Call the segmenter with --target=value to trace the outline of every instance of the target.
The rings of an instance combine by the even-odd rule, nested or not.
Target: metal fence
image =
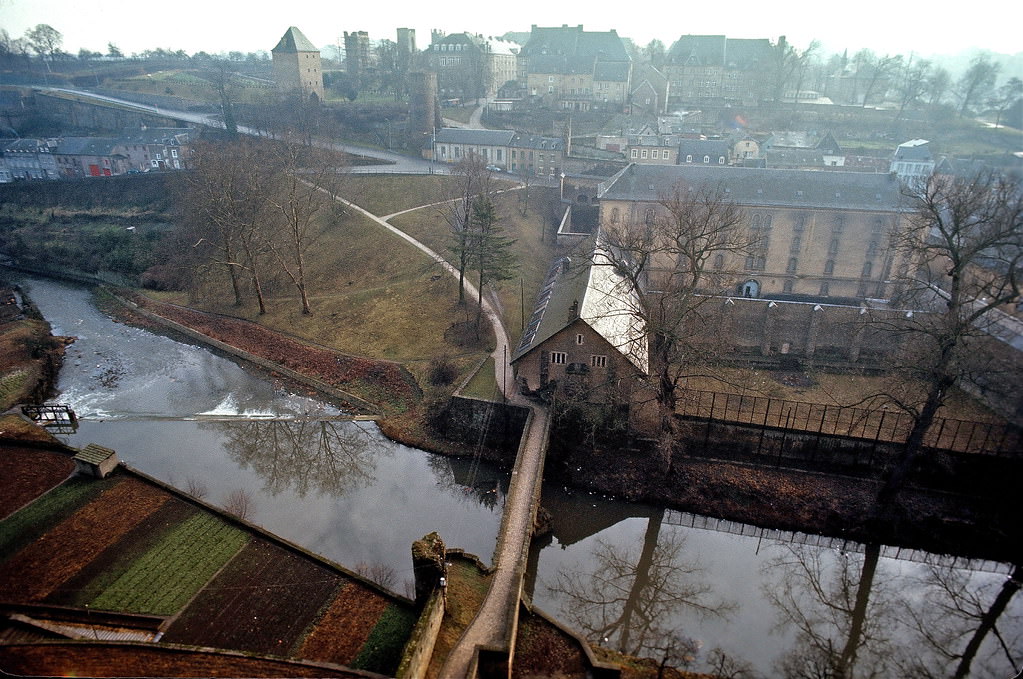
[[[907,413],[882,407],[874,409],[826,405],[767,397],[706,391],[688,391],[680,401],[678,411],[680,415],[718,421],[878,441],[901,443],[905,441],[913,425],[913,420]],[[937,418],[925,436],[924,446],[958,452],[1019,456],[1023,449],[1023,439],[1020,428],[1009,424]]]
[[[784,544],[805,544],[844,552],[861,553],[865,552],[865,544],[847,539],[758,527],[753,525],[673,510],[666,510],[663,520],[664,524],[744,536]],[[880,555],[885,558],[909,561],[942,567],[955,568],[977,571],[1010,574],[1013,568],[1011,564],[982,559],[975,559],[945,554],[937,554],[921,550],[885,545],[881,547]]]

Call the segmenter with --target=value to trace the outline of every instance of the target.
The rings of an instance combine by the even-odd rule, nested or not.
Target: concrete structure
[[[579,111],[597,110],[620,111],[627,106],[632,89],[632,62],[621,39],[614,30],[603,32],[588,32],[583,30],[583,26],[543,28],[533,25],[529,40],[520,53],[518,80],[526,84],[527,94],[532,100],[551,107]]]
[[[278,89],[287,92],[300,92],[304,95],[322,100],[324,93],[320,52],[302,33],[298,28],[291,26],[272,50],[272,77]]]
[[[844,172],[818,172],[745,168],[695,164],[674,166],[630,165],[602,186],[600,224],[623,222],[642,226],[665,212],[658,200],[670,194],[674,186],[719,189],[724,197],[744,207],[760,246],[745,257],[722,253],[712,256],[712,268],[741,280],[734,293],[743,297],[777,297],[781,299],[836,298],[852,301],[868,298],[884,298],[890,293],[888,281],[895,267],[895,254],[889,246],[889,235],[901,225],[900,183],[893,175]]]

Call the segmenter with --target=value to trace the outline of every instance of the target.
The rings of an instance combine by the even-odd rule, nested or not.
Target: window
[[[724,165],[725,163],[725,158],[724,156],[720,156],[718,161],[720,165]]]
[[[834,255],[838,254],[839,246],[839,238],[833,238],[830,242],[828,250],[828,254]]]
[[[659,150],[654,149],[656,150],[651,150],[651,159],[659,159],[660,154]]]
[[[692,163],[693,161],[693,157],[691,154],[687,154],[686,158],[686,162],[688,163]]]
[[[829,296],[829,282],[823,282],[820,287],[819,296]]]
[[[646,149],[642,149],[641,156],[642,159],[647,159],[648,155],[648,150]]]
[[[617,224],[619,219],[619,209],[616,207],[611,209],[611,213],[610,220],[612,224]]]
[[[710,159],[709,155],[705,155],[703,159],[703,161],[705,164],[709,164],[710,160]]]
[[[592,367],[605,368],[607,364],[607,356],[601,355],[592,355],[591,358],[590,364]]]
[[[579,345],[583,344],[584,340],[584,336],[581,334],[577,334],[576,337],[576,344]]]
[[[783,286],[783,293],[793,293],[793,280],[785,280]]]
[[[630,155],[630,156],[633,160],[638,158],[638,149],[632,149]]]
[[[724,255],[719,253],[714,256],[712,267],[713,269],[718,270],[723,269],[724,259]]]
[[[655,212],[653,208],[648,208],[645,213],[645,225],[653,225],[655,218]]]
[[[560,364],[562,365],[567,363],[567,353],[563,352],[551,352],[550,357],[550,362],[553,364]]]
[[[162,154],[156,152],[155,157],[158,160],[162,160]]]
[[[877,254],[878,246],[878,241],[872,239],[868,244],[866,255],[869,256],[873,256]]]
[[[793,257],[788,260],[786,271],[788,273],[795,273],[797,269],[798,263],[797,258]]]
[[[797,233],[793,235],[790,245],[790,254],[799,254],[801,250],[801,235]]]
[[[828,259],[825,264],[824,271],[824,275],[832,275],[834,270],[834,260]]]
[[[748,270],[753,270],[755,262],[755,258],[751,255],[746,257],[745,264],[745,268]]]
[[[868,285],[864,282],[858,283],[857,293],[857,297],[866,297]]]
[[[861,275],[861,277],[865,278],[869,278],[872,273],[872,262],[868,261],[864,263]]]
[[[176,149],[172,149],[171,152],[171,157],[174,158],[178,158],[178,152]]]

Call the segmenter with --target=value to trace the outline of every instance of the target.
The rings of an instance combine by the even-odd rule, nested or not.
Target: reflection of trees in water
[[[785,553],[765,563],[765,596],[777,608],[779,629],[796,631],[795,645],[780,658],[778,670],[780,675],[791,679],[874,677],[892,676],[893,630],[897,625],[892,578],[887,573],[878,579],[879,545],[868,545],[864,554],[843,553],[837,556],[830,551],[804,545],[786,545]]]
[[[570,624],[583,632],[589,640],[634,655],[663,655],[686,639],[672,620],[684,611],[694,612],[702,616],[728,617],[736,604],[712,595],[711,586],[702,578],[704,570],[696,561],[683,559],[685,537],[676,530],[659,540],[659,532],[663,511],[651,517],[638,554],[634,548],[618,547],[599,539],[585,570],[562,571],[547,589],[561,601],[562,613]]]
[[[427,459],[437,485],[461,502],[482,506],[492,511],[502,506],[505,490],[501,477],[488,467],[483,469],[469,459],[448,457],[440,455],[430,455]]]
[[[999,622],[1020,584],[1021,568],[1002,585],[976,586],[971,580],[974,573],[945,566],[930,566],[922,577],[898,577],[879,566],[880,546],[867,545],[864,554],[843,553],[840,557],[825,549],[787,544],[785,553],[764,565],[766,595],[778,611],[778,629],[796,630],[795,643],[778,661],[777,674],[788,679],[852,679],[882,677],[924,679],[1014,676],[1023,655],[1023,631],[1018,616]],[[985,637],[992,637],[984,647]]]
[[[970,573],[946,567],[930,566],[926,575],[918,581],[925,591],[920,607],[906,606],[906,617],[917,639],[916,645],[926,650],[938,661],[929,663],[917,656],[907,659],[903,664],[903,675],[923,678],[938,677],[960,679],[967,677],[1011,677],[1018,671],[1023,660],[1023,620],[1020,615],[1005,614],[1023,579],[1023,567],[1016,565],[1011,576],[1000,584],[993,582],[978,588],[970,583]]]
[[[252,468],[263,480],[265,489],[274,495],[290,487],[303,497],[311,490],[321,493],[338,496],[373,479],[372,473],[375,469],[374,455],[385,450],[372,444],[374,439],[356,423],[331,421],[247,421],[243,422],[214,422],[205,424],[219,432],[226,438],[225,447],[231,458],[243,468]]]

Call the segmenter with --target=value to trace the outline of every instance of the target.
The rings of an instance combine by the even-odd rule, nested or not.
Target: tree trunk
[[[1023,577],[1023,566],[1017,564],[1011,577],[1007,579],[992,605],[982,618],[978,628],[970,639],[962,655],[953,679],[963,679],[969,675],[971,664],[987,634],[994,629],[998,619],[1007,607],[1011,599],[1020,588]]]
[[[636,575],[623,608],[620,625],[619,644],[619,650],[624,653],[638,654],[641,648],[630,648],[631,630],[631,619],[639,604],[644,587],[648,585],[648,576],[657,544],[660,529],[663,518],[663,510],[659,510],[648,519],[648,524],[644,537],[643,547],[636,568]]]
[[[859,580],[849,633],[844,647],[839,658],[836,675],[841,678],[852,677],[857,652],[860,645],[867,613],[867,607],[878,563],[880,551],[880,545],[875,543],[866,545],[864,561]]]

